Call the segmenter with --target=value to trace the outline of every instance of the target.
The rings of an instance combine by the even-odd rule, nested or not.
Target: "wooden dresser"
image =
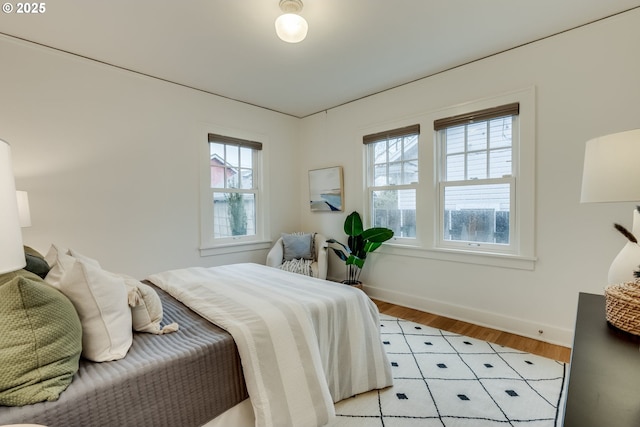
[[[621,331],[607,324],[605,317],[605,296],[584,293],[580,293],[577,312],[564,421],[564,427],[640,427],[640,337]]]

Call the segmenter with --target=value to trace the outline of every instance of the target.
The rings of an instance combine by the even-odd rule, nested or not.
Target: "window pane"
[[[219,238],[239,236],[255,235],[255,195],[246,193],[224,192],[215,192],[213,196],[214,214],[214,237]]]
[[[255,188],[253,163],[254,163],[255,150],[247,147],[242,147],[234,145],[228,145],[220,143],[210,143],[211,184],[211,188],[235,188],[250,189]]]
[[[511,147],[512,135],[512,125],[513,119],[511,116],[490,120],[490,148]]]
[[[401,160],[402,152],[402,138],[394,138],[388,140],[388,162]]]
[[[393,230],[396,237],[416,237],[416,191],[413,189],[406,190],[393,190],[373,191],[373,227],[385,227]]]
[[[506,148],[508,149],[492,150],[489,154],[490,158],[489,162],[490,168],[489,167],[490,178],[499,178],[513,174],[512,173],[512,159],[511,157],[512,153],[511,148]]]
[[[494,178],[499,178],[512,175],[511,125],[513,121],[513,117],[506,117],[444,129],[443,133],[446,137],[444,140],[446,157],[445,174],[445,180],[449,181],[458,180],[468,180]],[[489,131],[490,138],[489,143],[486,139]],[[464,129],[468,130],[465,136]],[[462,153],[467,153],[465,158]]]
[[[414,136],[404,137],[404,149],[403,160],[407,161],[408,160],[417,160],[418,156],[418,135],[412,135]]]
[[[219,158],[223,163],[224,161],[224,148],[225,148],[224,144],[218,143],[210,143],[210,154],[212,158],[215,157]]]
[[[239,166],[239,148],[241,147],[231,145],[227,145],[226,148],[226,155],[225,160],[228,166],[236,168]]]
[[[486,120],[481,122],[468,124],[467,127],[467,151],[486,150],[487,146],[487,124]]]
[[[403,177],[402,184],[409,184],[413,183],[418,182],[418,164],[417,160],[413,161],[404,162],[403,171]]]
[[[392,185],[397,185],[402,184],[402,164],[398,162],[394,163],[390,163],[389,166],[389,184]]]
[[[242,168],[239,173],[240,177],[240,184],[239,188],[246,189],[250,189],[254,188],[253,185],[253,173],[252,169],[248,169]]]
[[[210,181],[210,188],[224,188],[225,179],[224,178],[225,169],[214,164],[214,160],[211,161],[210,176],[211,180]]]
[[[386,163],[387,161],[387,147],[386,140],[382,141],[380,141],[373,144],[374,154],[374,163]]]
[[[446,154],[451,154],[460,153],[464,152],[465,148],[465,126],[458,126],[454,127],[445,129],[446,141],[445,139],[446,147]]]
[[[235,169],[227,168],[226,176],[226,188],[239,188],[240,182],[239,170]]]
[[[245,147],[241,147],[240,150],[240,166],[244,168],[253,168],[253,149]]]
[[[444,232],[443,239],[451,241],[461,241],[505,244],[509,244],[510,188],[510,184],[492,184],[490,185],[476,185],[454,186],[445,187],[444,226]]]
[[[388,182],[387,177],[387,165],[385,164],[376,164],[374,167],[374,185],[377,186],[382,186],[387,185]]]
[[[487,176],[487,154],[486,150],[481,152],[473,153],[469,153],[467,159],[467,175],[466,179],[485,179]]]
[[[447,156],[445,170],[446,175],[445,179],[446,181],[465,180],[465,158],[464,154],[455,155]]]

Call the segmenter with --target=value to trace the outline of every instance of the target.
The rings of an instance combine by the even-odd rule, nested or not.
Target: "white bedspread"
[[[169,271],[149,276],[149,280],[212,322],[225,329],[234,337],[241,357],[245,379],[255,414],[257,426],[292,426],[299,427],[324,425],[335,416],[333,403],[353,395],[392,384],[391,368],[380,338],[379,314],[376,306],[362,291],[343,285],[300,275],[256,264],[235,264],[209,268],[196,267]]]

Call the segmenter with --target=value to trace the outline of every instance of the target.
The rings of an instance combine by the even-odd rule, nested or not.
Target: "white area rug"
[[[381,333],[393,370],[394,386],[386,389],[368,392],[336,403],[337,418],[330,427],[398,427],[402,426],[439,427],[496,427],[512,426],[553,427],[561,425],[566,367],[564,363],[381,314]]]

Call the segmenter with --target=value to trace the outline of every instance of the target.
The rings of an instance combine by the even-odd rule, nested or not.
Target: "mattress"
[[[164,314],[163,323],[178,322],[180,331],[163,335],[135,333],[132,347],[125,358],[117,361],[97,363],[81,359],[80,367],[71,384],[55,402],[46,402],[20,407],[0,407],[0,424],[33,423],[54,427],[89,427],[200,426],[248,397],[237,347],[230,334],[202,318],[155,286],[163,304]]]

